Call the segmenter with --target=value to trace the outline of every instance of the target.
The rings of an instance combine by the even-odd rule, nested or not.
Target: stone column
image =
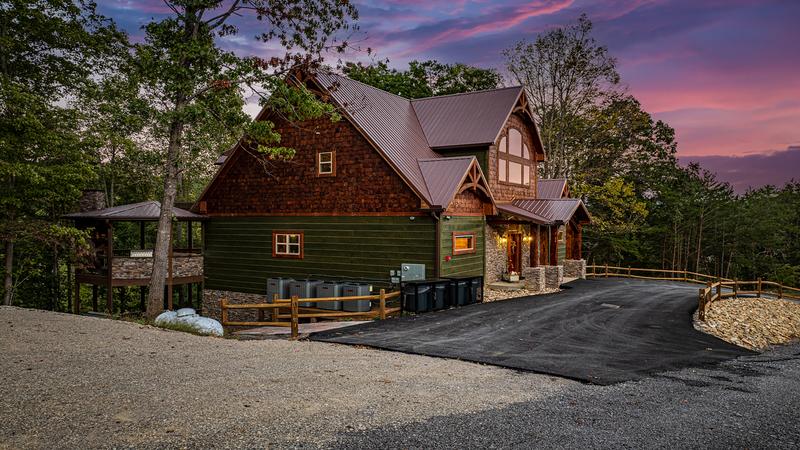
[[[545,287],[549,290],[556,289],[562,284],[564,275],[563,270],[563,266],[544,266]]]

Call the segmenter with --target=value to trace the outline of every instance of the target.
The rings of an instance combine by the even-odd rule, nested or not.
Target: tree
[[[249,122],[242,109],[245,89],[257,95],[283,118],[293,121],[330,115],[336,118],[332,105],[321,102],[306,88],[299,73],[319,68],[322,53],[330,49],[343,50],[348,43],[336,41],[335,33],[349,27],[349,21],[358,17],[355,9],[347,0],[300,0],[284,3],[261,0],[235,0],[227,3],[220,0],[164,0],[173,14],[145,25],[145,41],[135,46],[134,56],[142,83],[166,139],[164,154],[163,194],[147,303],[147,315],[152,318],[163,310],[163,291],[166,276],[168,251],[171,240],[172,209],[190,145],[200,135],[216,135],[223,130],[245,130],[243,142],[272,157],[289,158],[294,150],[278,146],[280,139],[271,121]],[[241,57],[222,48],[219,41],[239,33],[233,20],[244,15],[263,24],[265,30],[255,38],[261,42],[281,45],[286,53],[271,58]]]
[[[389,61],[385,60],[367,66],[362,63],[346,63],[343,69],[344,74],[351,78],[392,93],[411,99],[475,91],[495,88],[503,82],[499,73],[493,69],[484,69],[459,63],[455,64],[446,64],[433,60],[421,62],[417,61],[410,61],[408,70],[402,71],[388,67]]]
[[[89,159],[88,145],[79,132],[82,118],[72,104],[124,49],[125,36],[96,12],[94,3],[68,0],[11,0],[0,3],[0,177],[3,187],[0,197],[0,237],[4,242],[4,304],[10,304],[16,284],[13,280],[15,243],[23,239],[47,240],[49,235],[58,235],[65,231],[42,222],[53,221],[76,199],[83,184],[94,176]]]
[[[574,170],[570,161],[575,158],[588,158],[587,152],[593,150],[585,148],[579,129],[588,127],[584,122],[594,111],[612,103],[621,94],[620,77],[616,69],[616,60],[608,54],[607,48],[598,44],[591,34],[592,22],[583,14],[576,24],[551,30],[537,37],[534,43],[523,41],[504,51],[508,69],[518,83],[525,86],[540,132],[547,156],[542,173],[544,178],[570,177]]]

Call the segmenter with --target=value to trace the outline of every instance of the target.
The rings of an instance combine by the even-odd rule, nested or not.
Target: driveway
[[[604,385],[642,378],[655,373],[684,368],[707,366],[738,357],[754,353],[695,330],[692,325],[692,315],[697,305],[698,287],[692,284],[610,278],[574,281],[560,292],[550,295],[526,297],[383,321],[312,335],[313,340],[366,346],[409,353],[465,360],[554,375]]]

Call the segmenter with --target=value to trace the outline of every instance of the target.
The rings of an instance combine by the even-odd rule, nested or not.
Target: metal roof
[[[492,144],[508,118],[522,93],[522,86],[440,96],[411,100],[412,105],[430,147],[439,148]]]
[[[434,204],[427,187],[417,160],[439,158],[440,156],[430,148],[410,101],[404,98],[345,77],[330,73],[317,73],[317,79],[352,120],[375,145],[387,160],[422,198],[430,204]]]
[[[563,178],[557,179],[538,179],[537,184],[537,198],[542,199],[559,199],[563,197],[567,183],[567,180]]]
[[[506,203],[504,204],[497,204],[496,206],[499,211],[519,217],[541,225],[549,225],[554,223],[546,218],[533,213],[517,206],[511,203]]]
[[[62,217],[77,220],[81,219],[96,220],[123,221],[154,221],[159,219],[161,208],[160,202],[156,201],[148,201],[138,203],[111,207],[103,209],[69,214]],[[173,207],[173,216],[178,220],[205,220],[205,216],[199,215],[183,209]]]
[[[563,199],[517,199],[512,201],[512,205],[522,209],[537,216],[542,217],[556,224],[566,223],[577,213],[583,217],[578,220],[587,222],[590,221],[590,216],[583,203],[580,199],[574,199],[567,198]]]
[[[457,157],[426,159],[417,160],[426,185],[431,197],[431,206],[446,208],[452,201],[463,182],[469,168],[476,160],[474,156],[463,156]]]

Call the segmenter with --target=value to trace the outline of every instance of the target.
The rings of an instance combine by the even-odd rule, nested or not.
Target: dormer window
[[[500,182],[525,186],[530,186],[531,181],[530,152],[527,146],[523,141],[521,132],[514,128],[509,128],[507,136],[502,137],[498,146],[498,178]]]
[[[335,151],[330,151],[326,152],[317,152],[317,176],[335,176],[336,167],[335,164]]]

